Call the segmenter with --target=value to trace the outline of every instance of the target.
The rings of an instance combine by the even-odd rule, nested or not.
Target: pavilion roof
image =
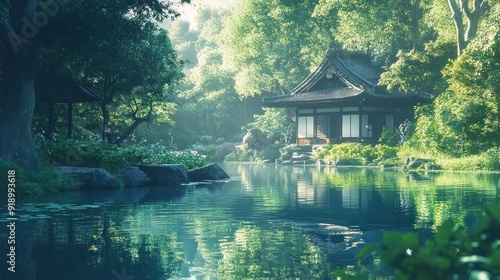
[[[73,85],[59,90],[53,90],[45,93],[40,96],[40,100],[43,102],[57,102],[61,103],[78,102],[92,102],[100,100],[99,96],[90,89],[89,87],[82,83],[77,83]]]

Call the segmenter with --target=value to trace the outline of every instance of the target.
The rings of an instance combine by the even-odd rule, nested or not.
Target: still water
[[[380,242],[383,232],[396,230],[417,232],[423,236],[428,235],[447,218],[464,219],[468,212],[480,213],[485,203],[500,203],[499,174],[459,173],[423,173],[361,168],[300,167],[250,164],[227,164],[222,166],[231,177],[230,181],[204,185],[174,186],[160,186],[109,191],[62,193],[26,198],[17,202],[16,253],[16,273],[8,272],[7,256],[9,249],[6,226],[0,231],[1,256],[0,278],[37,280],[80,279],[126,280],[163,279],[328,279],[331,271],[355,264],[355,256],[365,244]],[[2,206],[0,214],[1,224],[7,224],[7,209]]]

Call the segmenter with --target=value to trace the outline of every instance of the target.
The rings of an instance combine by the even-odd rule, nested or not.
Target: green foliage
[[[449,60],[456,55],[455,44],[450,41],[439,40],[431,42],[425,44],[425,49],[421,51],[413,49],[408,52],[400,50],[397,55],[398,60],[394,63],[381,75],[380,84],[385,85],[390,89],[397,89],[408,93],[411,92],[424,91],[429,93],[433,93],[439,91],[439,87],[442,82],[442,77],[441,70],[448,64]]]
[[[253,151],[250,151],[247,144],[236,145],[234,151],[229,154],[225,157],[225,161],[252,161],[253,159]]]
[[[279,142],[284,142],[284,144],[289,144],[294,136],[293,124],[285,109],[279,108],[264,108],[264,115],[254,115],[255,121],[249,125],[260,130],[266,134],[268,141],[272,143]]]
[[[78,183],[73,179],[67,176],[56,173],[51,167],[43,167],[38,170],[25,170],[22,168],[11,162],[0,160],[0,172],[6,175],[8,170],[15,170],[16,188],[16,194],[23,195],[34,195],[49,192],[54,192],[68,190],[73,190],[77,189]],[[3,193],[7,193],[7,176],[2,176],[0,179],[0,189]]]
[[[417,122],[415,134],[410,141],[409,146],[415,150],[423,150],[430,154],[458,157],[477,155],[499,145],[499,130],[500,116],[498,112],[499,105],[500,79],[499,41],[500,31],[499,25],[500,21],[500,6],[493,5],[488,20],[483,22],[477,37],[473,40],[458,59],[449,65],[443,70],[444,78],[448,83],[442,92],[431,104],[418,108],[416,112]],[[456,168],[479,168],[479,164],[473,164],[469,167],[452,165]],[[482,160],[479,158],[470,160],[478,162]]]
[[[279,149],[280,154],[280,158],[283,160],[290,160],[294,153],[300,153],[301,151],[300,147],[299,147],[295,144],[289,144],[291,145],[287,145]]]
[[[465,155],[478,154],[496,145],[496,126],[492,119],[495,120],[492,104],[488,100],[475,95],[458,95],[451,91],[446,91],[437,98],[433,104],[419,108],[416,112],[418,119],[414,136],[410,141],[410,146],[420,149],[426,150],[434,154],[443,154],[457,157]]]
[[[475,155],[464,157],[448,159],[443,158],[441,159],[438,158],[436,161],[440,166],[447,170],[452,170],[475,171],[500,171],[500,153],[498,149],[494,148],[489,150],[478,155]]]
[[[360,143],[343,143],[341,144],[329,145],[319,152],[318,151],[317,157],[320,159],[325,159],[333,162],[340,159],[361,159],[365,163],[369,162],[376,158],[375,152],[374,148],[368,145],[364,145]]]
[[[280,150],[285,146],[282,144],[268,144],[260,151],[256,151],[255,156],[258,161],[266,161],[264,160],[273,161],[273,163],[276,159],[280,158],[281,155]]]
[[[392,232],[384,234],[382,245],[376,245],[363,249],[358,256],[362,257],[376,251],[380,252],[381,261],[395,269],[394,275],[396,279],[492,279],[500,274],[500,205],[491,204],[486,207],[485,215],[480,218],[475,225],[461,226],[451,219],[446,221],[438,227],[434,238],[422,243],[415,233],[404,233]]]
[[[160,29],[152,18],[163,19],[175,13],[172,1],[164,1],[148,0],[141,3],[134,1],[102,1],[98,2],[77,0],[67,4],[41,29],[37,37],[39,48],[37,59],[36,84],[37,95],[43,96],[52,92],[64,91],[73,86],[76,81],[85,83],[101,98],[98,106],[75,106],[75,116],[81,116],[89,130],[102,129],[101,133],[106,135],[108,141],[115,141],[118,137],[122,140],[128,137],[124,132],[137,127],[131,124],[145,122],[172,123],[171,117],[175,110],[175,106],[172,102],[172,88],[183,76],[181,69],[183,63],[178,57],[169,40],[167,31]],[[37,114],[44,114],[38,110]],[[42,118],[47,118],[45,113]]]
[[[331,17],[330,12],[333,11],[339,24],[337,28],[331,30],[332,34],[342,45],[344,49],[368,54],[375,60],[384,64],[392,60],[394,55],[400,50],[409,50],[415,47],[419,48],[427,40],[433,37],[429,26],[421,24],[425,9],[424,4],[428,1],[407,1],[401,0],[379,1],[369,1],[365,0],[345,1],[333,0],[335,1],[321,0],[317,6],[315,12],[316,16],[325,17]]]
[[[329,33],[329,29],[337,25],[335,18],[327,20],[310,17],[318,1],[243,0],[239,2],[227,19],[226,26],[222,33],[224,57],[236,71],[235,80],[235,89],[241,97],[259,95],[263,92],[271,92],[275,94],[285,94],[302,79],[307,76],[309,68],[317,63],[326,49],[330,46],[332,39]]]
[[[235,91],[234,70],[226,65],[222,56],[220,37],[226,12],[222,10],[203,9],[198,12],[196,19],[198,23],[196,29],[188,30],[188,23],[173,24],[177,30],[172,36],[176,48],[185,48],[187,43],[192,50],[196,59],[189,59],[195,62],[188,65],[189,69],[186,73],[186,77],[176,89],[178,97],[176,101],[180,108],[174,118],[176,122],[175,133],[178,139],[180,135],[185,135],[186,145],[192,145],[199,141],[199,135],[210,135],[214,140],[222,137],[227,139],[240,131],[242,126],[246,125],[248,121],[256,111],[251,104],[251,100],[241,100]],[[179,34],[177,28],[181,28],[184,34]],[[262,110],[259,104],[258,111]]]
[[[391,146],[395,146],[399,143],[399,139],[395,131],[387,129],[384,127],[382,131],[381,135],[378,142],[381,144]]]
[[[265,146],[262,150],[255,150],[249,149],[248,144],[242,144],[240,145],[236,145],[231,153],[225,156],[225,161],[254,161],[261,162],[267,160],[274,161],[280,157],[280,152],[283,147],[283,144],[269,144]]]
[[[364,145],[360,143],[341,143],[343,144],[328,145],[316,153],[316,158],[334,162],[342,158],[343,161],[342,165],[363,165],[371,163],[374,161],[378,162],[378,165],[383,165],[388,167],[401,164],[403,160],[397,159],[398,148],[382,144],[378,144],[374,146],[368,145]]]
[[[373,147],[374,151],[373,154],[375,155],[375,159],[379,160],[393,158],[397,157],[398,148],[382,144],[378,144]]]
[[[127,167],[136,165],[149,164],[183,164],[189,169],[203,166],[205,162],[201,156],[196,153],[188,151],[172,151],[161,145],[156,144],[152,145],[142,145],[134,144],[117,146],[112,144],[91,142],[55,142],[39,141],[36,145],[42,159],[50,166],[71,166],[94,167],[103,168],[112,173],[117,172]]]

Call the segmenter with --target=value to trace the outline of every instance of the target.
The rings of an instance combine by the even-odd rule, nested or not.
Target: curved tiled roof
[[[331,102],[337,102],[358,96],[362,93],[375,99],[391,99],[421,98],[422,100],[429,99],[429,96],[422,93],[404,93],[397,91],[388,91],[383,87],[377,85],[382,71],[372,66],[371,62],[367,56],[358,54],[351,54],[341,51],[337,51],[329,49],[326,53],[325,57],[318,67],[304,80],[293,89],[290,95],[266,98],[263,100],[264,106],[281,107],[292,107],[298,103]],[[327,75],[335,75],[342,84],[334,87],[319,89],[317,84],[324,80]]]
[[[39,97],[40,101],[49,102],[59,102],[63,103],[72,102],[91,102],[100,100],[99,96],[89,88],[89,87],[82,83],[78,83],[67,87],[61,90],[44,92],[46,94],[41,94]]]
[[[339,100],[358,96],[365,91],[361,89],[346,87],[341,88],[330,88],[312,91],[306,92],[300,94],[296,94],[273,97],[271,97],[264,99],[263,104],[269,106],[277,106],[295,103],[314,102],[323,102]]]

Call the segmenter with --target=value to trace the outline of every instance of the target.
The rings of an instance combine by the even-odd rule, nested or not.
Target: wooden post
[[[54,110],[54,102],[49,102],[48,109],[48,126],[45,137],[47,139],[52,142],[52,138],[54,134],[55,130]]]
[[[73,124],[72,120],[73,116],[73,109],[72,102],[68,102],[68,134],[68,138],[69,140],[72,136],[73,128]]]

